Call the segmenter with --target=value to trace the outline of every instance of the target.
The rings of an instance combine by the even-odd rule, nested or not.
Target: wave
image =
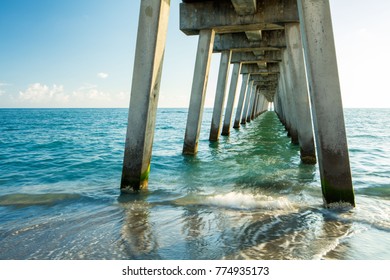
[[[176,200],[175,204],[183,206],[188,205],[198,205],[215,207],[231,209],[236,210],[253,210],[257,209],[270,210],[287,210],[291,211],[296,209],[292,202],[287,198],[282,196],[278,197],[274,197],[260,194],[251,194],[236,192],[233,191],[225,194],[209,195],[198,195],[196,196],[192,194]]]

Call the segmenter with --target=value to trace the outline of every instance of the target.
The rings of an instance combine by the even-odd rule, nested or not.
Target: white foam
[[[340,210],[346,210],[353,209],[353,206],[348,202],[335,202],[327,204],[327,208],[331,209]]]
[[[293,210],[294,208],[291,202],[285,197],[274,197],[263,195],[257,194],[257,195],[235,192],[231,192],[226,194],[214,195],[206,197],[202,204],[207,205],[227,208],[248,210],[252,209],[285,210]]]

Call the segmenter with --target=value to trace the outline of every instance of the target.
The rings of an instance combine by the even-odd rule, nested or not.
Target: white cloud
[[[28,87],[25,91],[19,91],[19,100],[24,103],[27,103],[32,105],[37,104],[44,106],[50,105],[63,107],[64,105],[68,103],[69,99],[69,95],[65,93],[63,85],[57,85],[49,86],[39,83],[34,83]]]
[[[110,95],[102,91],[99,91],[95,85],[86,85],[81,87],[75,91],[73,91],[72,96],[76,99],[84,102],[85,101],[110,101]]]
[[[83,86],[72,92],[72,100],[76,101],[80,104],[88,104],[87,108],[88,107],[128,107],[128,98],[130,97],[123,92],[108,92],[97,89],[99,88],[95,85],[87,84]]]
[[[48,85],[41,83],[35,83],[28,86],[25,90],[21,90],[15,97],[2,89],[7,85],[0,82],[0,90],[1,102],[0,107],[41,108],[88,108],[101,107],[105,108],[124,107],[128,107],[129,101],[129,94],[125,91],[107,91],[99,89],[97,85],[89,84],[85,84],[74,90],[69,90],[67,91],[63,85]]]
[[[97,74],[98,77],[102,79],[106,79],[109,75],[107,73],[101,72]]]

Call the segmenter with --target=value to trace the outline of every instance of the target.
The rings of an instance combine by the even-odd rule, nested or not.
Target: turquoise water
[[[298,147],[291,144],[286,132],[273,112],[268,112],[238,130],[232,130],[230,137],[222,137],[218,143],[209,143],[208,138],[212,110],[205,110],[198,155],[192,158],[181,154],[187,114],[186,109],[159,109],[158,113],[149,187],[148,191],[142,194],[121,196],[119,190],[127,117],[127,109],[0,109],[0,259],[390,259],[390,115],[390,109],[346,109],[345,114],[357,208],[351,209],[323,209],[318,170],[317,166],[305,166],[300,163]]]

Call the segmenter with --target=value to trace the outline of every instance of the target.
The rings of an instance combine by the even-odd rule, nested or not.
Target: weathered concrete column
[[[268,107],[270,103],[265,97],[264,102],[264,111],[268,111]]]
[[[285,100],[285,90],[284,75],[282,69],[281,67],[281,69],[279,78],[278,89],[278,98],[280,106],[280,111],[281,115],[280,116],[282,120],[282,123],[287,131],[289,130],[289,126],[287,120],[287,116]]]
[[[308,164],[316,164],[316,158],[313,134],[313,130],[310,109],[305,68],[303,56],[303,52],[301,40],[300,28],[298,23],[285,24],[287,51],[289,59],[289,72],[291,73],[292,87],[294,94],[295,110],[297,119],[298,139],[300,150],[301,162]]]
[[[254,120],[255,118],[257,107],[259,95],[260,94],[258,90],[255,95],[254,101],[251,114],[251,120]]]
[[[264,95],[260,92],[259,97],[259,102],[258,106],[257,115],[258,116],[264,112],[264,105],[266,101],[266,99]]]
[[[273,105],[274,109],[274,111],[276,114],[280,114],[278,112],[279,110],[277,100],[277,92],[274,97]]]
[[[201,30],[199,33],[199,37],[196,61],[195,65],[193,82],[192,86],[190,102],[187,121],[183,150],[183,154],[195,155],[197,151],[200,131],[202,119],[205,96],[207,85],[210,63],[214,43],[215,31],[211,29],[206,30]]]
[[[284,92],[285,97],[284,98],[287,104],[286,108],[287,116],[287,120],[289,135],[293,144],[299,144],[298,137],[298,133],[297,124],[300,120],[297,120],[296,107],[295,93],[293,89],[293,85],[292,80],[291,73],[289,70],[290,66],[290,62],[287,50],[283,50],[283,60],[281,73],[283,70],[284,85],[286,90]]]
[[[286,129],[287,131],[287,124],[285,114],[286,114],[285,111],[284,105],[285,106],[282,101],[283,95],[283,85],[284,83],[282,77],[282,73],[280,73],[279,80],[277,88],[277,92],[275,97],[275,101],[277,108],[277,114],[279,118],[279,119]]]
[[[254,118],[257,118],[258,114],[259,116],[259,112],[261,109],[261,99],[262,93],[261,95],[260,90],[257,95],[256,102],[255,110],[254,114]]]
[[[346,135],[343,112],[340,86],[338,74],[337,63],[331,18],[329,0],[298,0],[298,5],[301,27],[301,32],[305,58],[311,100],[314,125],[322,189],[325,205],[328,206],[332,203],[346,202],[355,205]]]
[[[247,113],[246,120],[247,123],[249,123],[251,122],[251,118],[252,110],[254,104],[255,96],[257,92],[257,86],[255,85],[254,84],[251,93],[251,95],[249,101]]]
[[[260,93],[260,99],[259,97],[260,101],[259,106],[258,115],[262,114],[266,109],[265,109],[267,101],[267,100],[264,95]]]
[[[247,88],[246,96],[245,101],[245,102],[241,118],[241,124],[246,124],[247,114],[249,106],[251,95],[253,89],[253,85],[254,81],[252,80],[253,81],[249,81]]]
[[[274,110],[276,114],[277,114],[279,119],[281,119],[280,114],[281,114],[281,110],[279,104],[279,100],[278,102],[279,96],[278,92],[279,90],[279,83],[278,85],[275,96],[274,97]]]
[[[162,69],[168,23],[170,4],[169,0],[145,0],[141,2],[136,46],[129,111],[121,183],[121,192],[136,191],[147,187],[149,175],[157,107]]]
[[[240,127],[240,123],[243,110],[244,101],[246,96],[247,90],[248,85],[249,81],[250,74],[243,74],[242,77],[242,82],[241,86],[240,95],[237,107],[235,119],[234,123],[233,128],[237,128],[236,129]]]
[[[260,93],[260,90],[258,89],[255,99],[255,101],[251,117],[253,121],[256,117],[256,114],[258,106]]]
[[[241,63],[234,63],[233,69],[230,86],[227,104],[224,118],[224,122],[222,131],[222,135],[227,136],[230,134],[230,129],[232,118],[233,109],[236,95],[238,81],[239,75],[241,71]]]
[[[270,103],[266,98],[264,101],[264,111],[268,111],[268,106],[269,108]]]
[[[264,95],[260,93],[259,102],[259,108],[258,112],[259,114],[264,110],[265,104],[265,99]]]
[[[280,81],[281,85],[280,96],[280,101],[282,105],[283,110],[284,124],[286,129],[288,133],[288,136],[291,137],[293,127],[292,120],[291,106],[289,98],[289,94],[291,94],[292,93],[287,90],[291,87],[288,83],[286,69],[286,58],[284,55],[284,50],[283,53],[283,62],[280,63]]]
[[[278,107],[278,116],[284,126],[286,127],[286,122],[284,109],[283,105],[281,101],[281,95],[278,93],[276,97],[277,97],[278,103],[277,101]]]
[[[231,51],[223,51],[221,54],[220,65],[215,98],[212,118],[210,132],[209,141],[218,141],[220,131],[223,107],[225,100],[227,83],[228,79],[228,75],[230,67]]]

